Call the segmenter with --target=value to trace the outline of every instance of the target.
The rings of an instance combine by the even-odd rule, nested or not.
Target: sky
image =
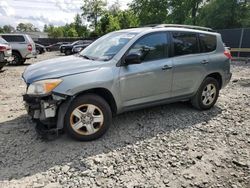
[[[80,7],[82,6],[84,0],[0,0],[0,26],[7,25],[11,25],[15,27],[19,22],[26,23],[32,23],[37,27],[42,30],[45,23],[46,24],[52,24],[58,26],[64,25],[67,23],[71,23],[77,13],[81,13]],[[122,9],[126,8],[128,3],[129,3],[133,0],[119,0]],[[107,0],[109,6],[117,0]]]

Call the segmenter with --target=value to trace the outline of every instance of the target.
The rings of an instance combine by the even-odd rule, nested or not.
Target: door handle
[[[209,62],[208,60],[203,60],[201,63],[205,65],[210,63]]]
[[[162,70],[167,70],[172,69],[172,66],[166,65],[165,64],[162,68]]]

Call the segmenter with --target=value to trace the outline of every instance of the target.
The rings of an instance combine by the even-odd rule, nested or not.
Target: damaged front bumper
[[[47,129],[58,129],[58,130],[63,128],[64,120],[65,115],[70,102],[70,98],[68,96],[52,93],[51,95],[43,96],[38,96],[26,95],[28,94],[23,95],[23,99],[25,103],[25,107],[28,113],[32,118],[34,120],[37,122],[41,123],[44,125],[46,125]]]

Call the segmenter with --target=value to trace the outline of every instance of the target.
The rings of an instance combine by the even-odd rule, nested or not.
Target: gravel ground
[[[108,132],[101,139],[91,142],[77,142],[63,135],[52,141],[43,140],[35,132],[34,125],[26,114],[22,101],[22,95],[25,91],[25,85],[21,78],[21,74],[29,63],[34,63],[43,59],[48,59],[59,55],[55,53],[47,53],[27,62],[24,66],[14,67],[5,67],[4,71],[0,73],[0,187],[44,187],[48,188],[67,187],[172,187],[246,187],[250,187],[250,64],[236,63],[232,66],[233,77],[232,81],[221,93],[218,102],[214,108],[208,111],[201,112],[194,109],[187,103],[177,103],[123,114],[114,118],[113,124]]]

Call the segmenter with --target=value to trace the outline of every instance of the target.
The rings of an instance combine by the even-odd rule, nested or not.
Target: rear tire
[[[21,55],[17,52],[12,52],[12,54],[13,58],[14,58],[12,62],[8,63],[10,64],[13,65],[22,65],[23,64],[25,60],[23,62],[23,59]]]
[[[65,56],[66,54],[67,56],[72,54],[71,50],[66,50],[65,52]]]
[[[65,119],[65,123],[64,127],[68,135],[74,139],[81,141],[89,141],[97,139],[101,137],[108,129],[112,121],[112,115],[110,107],[106,101],[98,95],[92,94],[88,94],[81,96],[77,97],[71,104],[66,114]]]
[[[216,79],[209,77],[207,77],[202,83],[196,94],[191,100],[192,105],[196,108],[200,110],[206,110],[210,109],[214,106],[217,101],[219,94],[219,90],[220,90],[218,81]]]

